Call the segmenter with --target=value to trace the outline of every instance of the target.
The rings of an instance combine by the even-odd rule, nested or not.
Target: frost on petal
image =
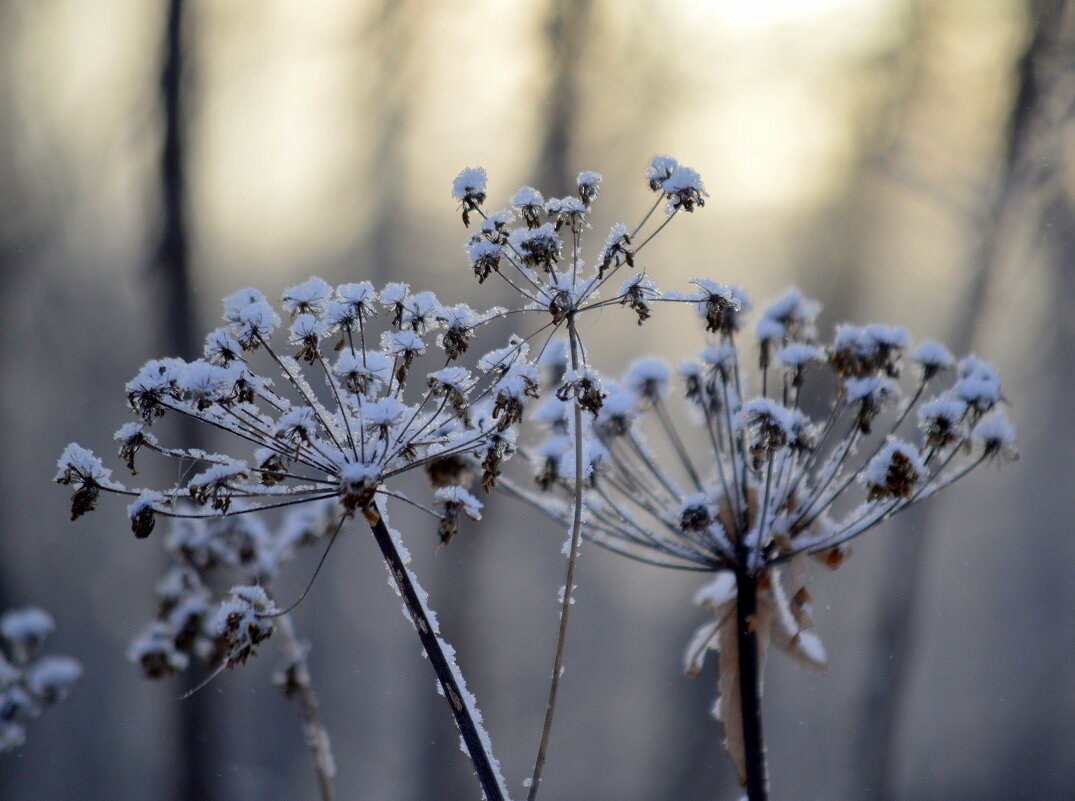
[[[959,365],[959,377],[950,391],[965,402],[979,415],[989,412],[1002,400],[1000,378],[994,366],[972,355],[964,358]]]
[[[785,341],[797,341],[812,342],[817,336],[815,322],[821,308],[820,304],[804,297],[798,289],[793,287],[765,308],[757,325],[756,336],[763,346],[774,341],[782,345]]]
[[[865,434],[870,434],[873,422],[889,401],[898,394],[898,388],[890,379],[880,376],[875,375],[862,378],[848,378],[844,383],[845,399],[848,404],[857,404],[857,424],[860,431]]]
[[[246,287],[226,296],[223,301],[225,311],[224,318],[227,322],[236,323],[242,310],[251,304],[265,303],[266,299],[263,293],[254,288]]]
[[[100,460],[90,451],[74,443],[70,443],[65,449],[58,462],[58,471],[54,478],[57,483],[78,486],[72,497],[71,519],[75,520],[84,514],[94,509],[103,485],[113,486],[110,481],[111,471],[103,466]]]
[[[187,485],[191,498],[200,505],[210,504],[212,509],[226,514],[230,508],[233,495],[249,477],[248,468],[244,462],[238,461],[233,463],[212,465],[207,469],[191,478]]]
[[[349,514],[359,510],[365,512],[372,510],[375,495],[381,480],[379,468],[375,465],[358,463],[349,463],[340,470],[339,495],[340,503]]]
[[[274,627],[274,615],[279,611],[261,586],[233,586],[227,599],[223,601],[208,623],[208,630],[215,636],[220,660],[229,668],[244,663],[253,653],[256,646],[271,635]]]
[[[973,433],[975,439],[979,444],[987,458],[1001,455],[1014,460],[1018,455],[1015,445],[1015,430],[1002,411],[997,411],[982,419],[975,427]]]
[[[33,658],[46,638],[55,630],[55,621],[49,613],[39,607],[27,607],[22,609],[6,611],[0,618],[0,635],[9,647],[17,662],[26,662]]]
[[[625,224],[619,223],[613,225],[600,253],[598,259],[598,277],[601,278],[610,267],[624,262],[630,267],[634,267],[634,251],[630,249],[631,239]]]
[[[382,349],[385,355],[395,360],[395,366],[394,379],[401,385],[405,383],[410,367],[416,357],[423,355],[426,351],[426,346],[418,334],[411,331],[405,331],[393,332],[389,331],[382,335],[381,343]]]
[[[776,353],[776,359],[781,366],[787,368],[799,368],[811,363],[818,363],[824,359],[824,351],[820,348],[809,344],[795,342],[784,347]]]
[[[573,197],[549,199],[545,204],[546,217],[554,224],[554,229],[558,231],[565,225],[574,230],[579,231],[587,210],[587,205],[580,199]]]
[[[632,276],[623,282],[619,288],[620,304],[629,306],[638,316],[638,325],[642,325],[651,316],[650,307],[651,302],[660,298],[661,294],[656,284],[641,273]]]
[[[667,155],[657,155],[652,158],[645,172],[645,176],[650,190],[655,192],[660,191],[664,182],[671,176],[673,172],[678,166],[677,160]]]
[[[891,377],[899,376],[898,360],[902,352],[911,342],[905,329],[875,324],[864,327],[842,325],[837,327],[830,357],[831,364],[840,376],[863,378],[879,372]]]
[[[699,288],[697,310],[706,320],[707,325],[706,330],[710,332],[727,334],[734,333],[738,326],[737,313],[740,309],[740,300],[735,289],[706,278],[694,278],[690,282]]]
[[[965,434],[960,424],[967,412],[967,403],[949,392],[919,406],[918,415],[921,426],[925,429],[926,443],[930,448],[941,448],[961,438]]]
[[[129,404],[134,412],[148,423],[155,417],[163,416],[165,410],[163,403],[168,399],[178,399],[177,379],[186,365],[179,359],[158,359],[147,362],[133,379],[127,383],[125,387]]]
[[[499,271],[500,262],[503,254],[501,244],[479,236],[475,236],[467,242],[465,249],[467,257],[479,283],[484,283],[491,273]]]
[[[505,346],[488,352],[480,358],[477,366],[480,371],[497,374],[503,374],[513,365],[525,360],[529,352],[529,345],[520,338],[513,336]]]
[[[596,418],[599,414],[606,396],[599,373],[591,367],[584,366],[576,370],[568,370],[564,375],[562,383],[556,392],[556,397],[563,401],[573,398],[583,410],[588,412]]]
[[[155,525],[155,506],[163,500],[163,496],[158,492],[146,490],[142,492],[136,500],[127,506],[128,516],[131,522],[132,530],[136,537],[141,539],[149,536]]]
[[[244,350],[255,350],[263,343],[268,341],[276,327],[280,325],[280,317],[270,305],[262,300],[242,307],[237,313],[233,322],[233,328],[237,341]]]
[[[437,327],[439,314],[442,308],[434,293],[427,291],[423,291],[406,296],[404,302],[399,324],[401,328],[422,335]]]
[[[329,327],[311,312],[300,312],[295,317],[291,327],[288,340],[291,345],[300,348],[295,356],[310,365],[321,355],[320,342],[326,335]]]
[[[553,265],[561,259],[562,247],[562,240],[555,232],[553,224],[546,223],[531,229],[520,229],[513,232],[508,239],[508,246],[514,250],[525,265],[533,268],[540,267],[547,273],[552,273]]]
[[[450,360],[457,359],[467,352],[475,328],[492,317],[500,313],[503,309],[497,308],[483,314],[478,314],[467,305],[461,303],[448,307],[443,307],[437,315],[438,322],[444,327],[444,333],[440,336],[438,344],[445,352],[446,357]]]
[[[521,421],[527,398],[537,398],[539,383],[537,369],[531,364],[513,364],[503,374],[494,385],[495,393],[491,417],[497,421],[497,429],[502,432],[506,431],[510,426]]]
[[[922,367],[923,373],[923,380],[928,381],[942,370],[948,369],[955,363],[955,359],[947,348],[942,344],[932,341],[922,343],[913,350],[910,356],[911,360]]]
[[[194,404],[198,410],[203,410],[214,404],[223,403],[230,399],[234,385],[234,374],[231,369],[219,366],[203,360],[197,360],[185,366],[176,379],[176,386],[184,399]]]
[[[218,365],[225,366],[240,356],[242,349],[237,339],[233,336],[232,329],[228,327],[221,327],[207,335],[204,346],[203,355],[206,360]]]
[[[127,658],[140,666],[147,678],[159,678],[181,672],[189,665],[190,656],[176,646],[177,633],[163,621],[154,621],[131,642],[127,650]]]
[[[598,173],[593,171],[585,171],[578,174],[576,181],[580,198],[585,205],[589,207],[597,197],[599,193],[602,180],[602,176]]]
[[[291,287],[285,290],[281,298],[281,304],[289,313],[293,317],[300,314],[310,314],[318,318],[323,314],[332,295],[332,288],[322,279],[315,276],[300,284]]]
[[[459,201],[462,207],[462,219],[465,225],[469,226],[470,218],[470,212],[478,210],[486,198],[486,188],[487,180],[486,171],[481,167],[469,167],[462,170],[453,180],[452,193],[453,199]]]
[[[435,499],[442,509],[442,515],[438,528],[438,533],[441,544],[448,544],[458,531],[458,523],[460,514],[476,521],[481,519],[482,503],[463,487],[457,486],[449,486],[438,489],[435,493]]]
[[[607,382],[605,386],[606,396],[603,402],[600,418],[595,423],[595,427],[604,437],[615,437],[625,435],[631,428],[633,423],[641,414],[638,404],[638,397],[633,391],[612,382]],[[566,413],[567,404],[557,401],[564,411],[563,424],[565,434],[568,420]]]
[[[521,210],[531,206],[544,206],[544,199],[541,192],[534,188],[529,186],[524,186],[513,195],[510,202],[515,209]]]
[[[664,360],[650,358],[636,361],[628,370],[624,379],[624,385],[637,396],[651,403],[659,403],[668,397],[670,386],[671,368]]]
[[[488,214],[481,224],[480,229],[481,235],[492,241],[502,241],[503,233],[504,229],[515,220],[515,213],[510,209],[502,209]]]
[[[378,350],[364,354],[344,349],[333,367],[333,372],[337,375],[348,392],[359,394],[365,394],[381,386],[387,386],[392,377],[392,360]]]
[[[487,183],[487,175],[485,169],[481,167],[469,167],[464,169],[453,179],[452,194],[453,199],[463,201],[469,196],[480,196],[484,199]]]
[[[700,175],[693,169],[683,166],[677,166],[661,184],[661,190],[665,193],[668,203],[665,210],[666,214],[671,215],[680,210],[692,212],[696,206],[701,208],[705,203],[705,197],[710,196],[705,188]]]
[[[867,488],[867,497],[870,501],[891,499],[892,500],[909,499],[927,475],[927,469],[918,450],[912,444],[893,436],[888,436],[886,443],[860,474],[858,480]]]
[[[24,679],[28,690],[41,701],[46,704],[53,704],[63,699],[82,674],[81,664],[73,658],[65,656],[46,656],[36,661],[27,669]]]

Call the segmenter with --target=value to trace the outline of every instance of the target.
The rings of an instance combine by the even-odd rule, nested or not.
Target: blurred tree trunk
[[[363,46],[369,49],[370,58],[362,64],[364,69],[372,68],[375,77],[368,88],[367,105],[375,127],[368,160],[370,175],[361,181],[361,188],[378,187],[382,190],[372,193],[374,204],[366,221],[366,233],[360,246],[359,262],[362,266],[363,277],[378,285],[394,279],[403,263],[409,220],[406,207],[406,194],[408,183],[405,146],[413,111],[414,83],[423,66],[417,42],[425,10],[421,0],[378,0],[367,28],[363,32]]]
[[[185,64],[189,38],[185,24],[189,22],[189,13],[183,0],[168,0],[165,12],[159,89],[163,137],[159,166],[161,216],[158,242],[151,269],[156,289],[149,307],[163,313],[156,317],[160,344],[165,352],[189,359],[200,353],[190,273],[190,246],[186,208],[186,168],[184,147],[186,83],[189,71]],[[178,719],[180,746],[176,751],[177,780],[173,786],[172,797],[179,801],[208,801],[216,796],[210,778],[219,772],[211,738],[212,696],[207,693],[196,693],[175,705]],[[202,432],[191,418],[182,417],[175,421],[178,439],[187,447],[195,448],[204,446]],[[202,678],[195,674],[190,680],[195,684]]]
[[[1070,78],[1070,67],[1062,61],[1075,45],[1075,31],[1070,2],[1029,2],[1032,31],[1018,67],[1018,86],[1011,108],[1004,159],[992,196],[980,217],[976,242],[970,250],[971,278],[956,312],[948,340],[955,354],[971,352],[979,339],[991,286],[1010,257],[1020,230],[1029,224],[1043,236],[1051,230],[1038,204],[1027,201],[1054,178],[1055,166],[1063,162],[1059,139],[1052,135],[1061,120],[1071,116],[1071,91],[1059,78]],[[887,563],[895,568],[882,573],[875,635],[865,669],[866,681],[858,726],[857,787],[865,801],[891,801],[897,797],[896,747],[901,711],[914,654],[914,631],[925,563],[926,543],[938,505],[931,504],[916,508],[903,518],[898,539],[889,540]],[[1068,251],[1057,256],[1070,260],[1074,254]],[[1061,312],[1053,320],[1063,320],[1070,316]],[[1065,297],[1069,303],[1071,296],[1058,292],[1053,297]],[[1063,228],[1061,236],[1072,232]]]
[[[592,38],[591,23],[593,0],[550,0],[545,11],[544,24],[544,39],[547,56],[547,72],[549,76],[545,99],[541,106],[541,139],[538,146],[536,164],[532,171],[536,185],[548,198],[574,194],[576,170],[573,163],[574,147],[580,109],[579,103],[581,66],[587,43]]]

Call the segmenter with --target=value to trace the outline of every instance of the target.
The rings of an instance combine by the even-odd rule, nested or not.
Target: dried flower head
[[[63,700],[82,673],[81,665],[71,657],[42,654],[41,649],[46,639],[55,629],[55,622],[47,612],[37,607],[29,607],[10,611],[0,614],[0,753],[10,752],[25,743],[26,727],[51,707]]]
[[[131,490],[119,483],[92,453],[72,443],[61,457],[56,481],[75,487],[71,514],[75,518],[92,509],[102,491],[130,496],[129,516],[136,536],[149,536],[157,515],[212,518],[336,497],[344,514],[362,513],[375,518],[377,497],[398,495],[384,485],[400,473],[455,459],[467,461],[477,470],[488,460],[486,484],[493,482],[500,463],[512,453],[510,429],[537,388],[528,384],[527,345],[518,339],[479,362],[475,371],[454,363],[467,352],[475,329],[501,312],[478,313],[463,304],[444,308],[431,292],[413,292],[404,284],[389,284],[379,294],[369,283],[345,284],[334,289],[317,277],[284,291],[281,306],[292,322],[285,338],[290,354],[272,342],[282,318],[256,289],[244,289],[224,299],[226,328],[212,332],[206,340],[205,357],[188,363],[177,359],[151,360],[127,386],[129,404],[140,420],[117,431],[121,456],[133,472],[135,455],[142,449],[194,463],[198,469],[179,487]],[[147,428],[164,413],[188,415],[232,436],[247,452],[234,455],[163,446]],[[418,382],[410,379],[420,360],[439,351],[442,365]],[[472,174],[462,199],[480,204]],[[259,359],[277,372],[275,380],[262,375]],[[382,308],[391,320],[377,327]],[[335,341],[336,357],[324,346]],[[421,506],[440,520],[441,513]]]
[[[575,323],[578,314],[612,305],[626,306],[636,314],[639,326],[650,318],[652,304],[659,301],[698,302],[694,296],[662,293],[644,272],[635,273],[620,283],[618,291],[611,297],[601,298],[612,277],[623,269],[635,269],[639,252],[681,211],[689,212],[704,204],[705,191],[698,173],[668,157],[656,156],[646,170],[646,181],[659,198],[632,230],[623,224],[613,225],[591,270],[583,262],[583,234],[589,226],[589,213],[599,193],[601,176],[591,171],[580,173],[577,178],[578,196],[546,199],[539,190],[525,185],[511,197],[509,209],[487,213],[478,203],[472,210],[482,215],[483,223],[465,244],[466,256],[480,284],[495,274],[523,299],[520,310],[546,315],[547,322],[532,336],[546,335],[539,357],[560,329],[566,327],[573,369],[586,372],[572,377],[572,384],[555,388],[563,396],[575,397],[593,415],[601,409],[599,378],[589,363]],[[740,304],[733,297],[719,303],[712,301],[713,313],[725,315],[731,325]],[[667,218],[644,234],[644,229],[661,203],[666,203]],[[459,199],[461,184],[468,184],[471,168],[460,173],[453,186],[453,196]],[[520,227],[511,227],[518,219]]]
[[[879,325],[838,327],[831,344],[817,342],[818,304],[792,289],[764,311],[758,324],[760,392],[752,396],[738,341],[739,313],[749,305],[744,293],[700,278],[690,299],[715,341],[680,367],[681,409],[671,405],[671,367],[651,358],[635,363],[618,385],[609,382],[606,403],[615,413],[588,425],[587,492],[582,495],[585,535],[595,543],[634,559],[662,566],[717,573],[717,579],[698,598],[716,616],[697,633],[687,652],[687,670],[697,672],[708,649],[720,650],[720,694],[737,696],[736,586],[739,579],[757,584],[753,627],[762,648],[770,641],[813,669],[824,667],[824,648],[809,628],[808,558],[835,568],[845,559],[849,540],[954,483],[985,461],[1014,454],[1014,431],[995,406],[1003,400],[994,367],[970,355],[959,362],[954,382],[942,389],[942,374],[955,363],[944,347],[931,342],[911,352],[918,368],[900,389],[901,361],[911,342],[905,330]],[[568,521],[577,493],[574,474],[560,466],[569,420],[541,407],[535,421],[548,428],[548,439],[531,450],[537,490],[511,483],[512,493],[559,520]],[[730,751],[740,769],[742,753],[736,754],[738,711],[723,707]],[[805,390],[831,398],[827,412],[812,418],[803,402]],[[920,432],[912,430],[916,410]]]

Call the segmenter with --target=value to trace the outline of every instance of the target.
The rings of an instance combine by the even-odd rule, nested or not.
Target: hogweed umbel
[[[708,650],[719,651],[719,698],[713,712],[724,723],[727,750],[752,801],[767,795],[760,713],[760,666],[770,641],[809,668],[824,669],[826,652],[811,628],[807,564],[811,558],[835,569],[845,560],[849,540],[951,485],[986,461],[1015,456],[1013,431],[999,407],[1003,399],[996,369],[972,355],[958,362],[937,342],[913,348],[906,330],[882,325],[838,326],[830,343],[818,342],[816,320],[821,307],[792,289],[766,309],[755,327],[760,393],[751,393],[739,333],[749,302],[744,291],[699,278],[691,296],[713,342],[677,370],[655,358],[636,362],[619,383],[606,382],[602,412],[586,423],[582,502],[585,536],[600,546],[639,561],[671,568],[717,573],[717,578],[696,596],[714,615],[693,637],[684,659],[688,673],[698,674]],[[570,466],[573,421],[563,400],[546,399],[533,416],[550,431],[547,439],[529,451],[538,488],[510,484],[511,492],[561,521],[569,519],[580,486]],[[905,353],[914,366],[906,389],[899,385]],[[563,502],[549,503],[554,492]]]
[[[681,212],[694,212],[708,196],[698,172],[667,156],[656,156],[646,170],[646,182],[657,199],[632,230],[623,224],[613,225],[591,268],[585,267],[583,234],[590,226],[591,206],[600,194],[602,175],[589,170],[576,176],[576,196],[546,199],[539,190],[526,185],[513,194],[508,208],[486,213],[486,175],[483,168],[465,168],[453,181],[452,197],[460,203],[463,224],[469,227],[474,213],[482,220],[465,245],[466,255],[479,284],[495,275],[517,294],[521,303],[513,312],[531,312],[546,320],[530,337],[545,336],[545,342],[538,351],[539,361],[557,332],[566,329],[569,355],[554,392],[560,400],[573,400],[576,437],[572,445],[577,478],[582,475],[585,450],[583,412],[597,417],[606,396],[599,374],[589,362],[577,322],[579,315],[611,306],[625,306],[635,313],[640,326],[650,317],[652,303],[667,299],[642,269],[635,270],[639,253]],[[540,785],[561,676],[581,530],[582,494],[581,481],[577,481],[567,552],[566,577],[560,596],[560,617],[544,723],[528,793],[529,801],[534,801]],[[646,225],[663,202],[666,218],[643,235]],[[631,272],[615,293],[608,293],[612,278],[622,271]]]
[[[290,319],[285,348],[273,343],[282,318],[257,289],[243,289],[224,299],[226,325],[206,338],[203,358],[188,363],[176,358],[150,360],[126,386],[128,403],[138,419],[117,431],[121,457],[133,473],[137,454],[146,450],[177,459],[194,471],[184,482],[168,488],[126,488],[91,452],[72,442],[61,457],[56,481],[73,487],[72,520],[92,509],[102,492],[131,497],[128,513],[135,536],[148,537],[158,516],[192,520],[219,520],[250,513],[334,499],[337,529],[358,513],[368,522],[415,628],[439,679],[487,797],[496,801],[507,795],[478,712],[412,571],[398,533],[386,527],[383,504],[388,497],[410,504],[437,519],[441,542],[451,539],[462,517],[480,518],[481,504],[466,487],[475,476],[490,489],[515,449],[514,427],[537,388],[537,371],[528,361],[528,345],[515,337],[467,367],[460,363],[479,327],[504,313],[498,308],[480,314],[464,304],[444,307],[431,292],[413,292],[407,284],[390,283],[378,291],[367,281],[333,287],[316,277],[285,290],[280,303]],[[247,585],[233,591],[214,628],[228,645],[227,665],[243,661],[257,642],[269,635],[280,609]],[[246,450],[242,456],[161,445],[151,428],[165,413],[186,416],[229,435]],[[390,487],[400,475],[422,469],[435,487],[431,501],[419,502]],[[275,380],[260,372],[259,361],[276,372]],[[433,359],[433,371],[418,369]]]
[[[50,614],[37,606],[6,611],[0,617],[0,754],[15,750],[24,744],[28,725],[43,715],[45,711],[63,700],[83,672],[79,662],[70,657],[41,653],[44,642],[55,629],[55,622]]]

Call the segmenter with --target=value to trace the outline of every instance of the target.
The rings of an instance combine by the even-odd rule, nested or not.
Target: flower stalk
[[[499,770],[498,764],[492,754],[489,739],[481,725],[481,715],[473,705],[473,698],[462,682],[462,678],[450,647],[442,639],[437,625],[431,618],[424,601],[417,590],[411,571],[382,515],[377,513],[369,515],[369,524],[394,584],[403,599],[409,616],[453,715],[487,801],[504,801],[508,798]]]
[[[768,801],[768,783],[761,708],[761,674],[759,662],[759,646],[755,628],[755,619],[757,612],[757,578],[744,571],[737,571],[735,575],[736,583],[736,627],[745,773],[745,785],[748,801]]]
[[[574,453],[575,464],[574,503],[564,588],[561,601],[560,616],[548,697],[540,741],[528,794],[528,801],[535,801],[538,791],[547,754],[563,665],[574,583],[574,576],[582,530],[584,466],[584,449],[582,407],[577,401],[573,409],[575,434]],[[578,370],[580,365],[578,343],[573,314],[568,321],[572,370]]]

